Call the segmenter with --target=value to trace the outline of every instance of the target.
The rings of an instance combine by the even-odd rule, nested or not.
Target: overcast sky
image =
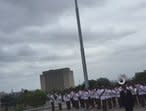
[[[74,72],[75,83],[78,84],[83,82],[83,74],[80,53],[79,41],[78,36],[75,13],[74,4],[74,0],[0,0],[0,91],[11,91],[12,88],[15,91],[21,90],[21,88],[32,89],[40,88],[40,74],[44,71],[59,68],[70,67]],[[115,81],[120,74],[127,74],[128,78],[134,76],[134,73],[142,71],[146,69],[146,0],[78,0],[80,8],[80,15],[86,56],[89,79],[96,79],[100,77],[106,77]]]

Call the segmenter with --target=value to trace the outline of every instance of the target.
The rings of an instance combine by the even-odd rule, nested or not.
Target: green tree
[[[97,81],[95,80],[89,80],[89,87],[92,88],[96,88],[97,86]]]
[[[145,83],[146,85],[146,72],[142,72],[140,73],[136,73],[135,76],[134,76],[132,81],[136,83]]]
[[[38,90],[34,91],[30,91],[24,92],[23,96],[22,94],[20,101],[21,99],[21,104],[25,104],[23,105],[28,106],[36,107],[41,106],[45,104],[47,97],[47,95],[44,91]]]
[[[111,83],[109,79],[105,78],[101,78],[97,79],[97,86],[101,87],[102,86],[107,87],[111,87]]]
[[[3,106],[16,106],[17,102],[17,98],[13,95],[7,94],[9,95],[6,95],[1,98],[1,102]]]

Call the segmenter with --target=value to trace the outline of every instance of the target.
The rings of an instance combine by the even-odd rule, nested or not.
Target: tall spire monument
[[[82,33],[80,19],[79,11],[78,4],[77,0],[73,0],[75,1],[75,7],[76,15],[78,30],[80,44],[80,48],[81,54],[82,64],[83,68],[84,76],[85,87],[88,88],[89,86],[88,78],[87,69],[85,55],[84,46],[83,42]]]

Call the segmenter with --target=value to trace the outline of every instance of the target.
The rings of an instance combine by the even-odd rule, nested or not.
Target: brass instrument
[[[126,75],[124,74],[122,75],[120,75],[118,82],[118,84],[123,85],[126,83],[127,79]]]

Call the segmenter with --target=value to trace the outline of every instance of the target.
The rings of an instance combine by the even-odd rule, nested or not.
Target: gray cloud
[[[80,56],[80,51],[74,6],[74,1],[64,0],[59,1],[57,0],[24,0],[0,0],[0,11],[1,15],[0,20],[0,80],[0,90],[10,91],[12,88],[16,90],[20,90],[22,88],[26,88],[31,89],[40,88],[39,74],[43,71],[56,68],[69,67],[73,69],[75,78],[76,84],[81,83],[83,80],[82,68]],[[146,54],[145,49],[145,40],[146,42],[145,35],[146,26],[145,21],[146,17],[144,12],[146,11],[145,5],[146,1],[144,0],[119,0],[121,1],[113,0],[109,1],[105,0],[78,0],[79,2],[83,34],[87,63],[89,78],[92,79],[100,77],[107,77],[112,80],[117,78],[119,74],[124,73],[128,74],[129,77],[133,76],[134,72],[141,71],[146,67],[144,56]],[[113,73],[113,76],[109,75]]]
[[[56,20],[56,22],[58,18],[61,14],[62,13],[68,9],[74,9],[74,1],[65,0],[61,0],[61,2],[58,2],[58,0],[42,0],[44,1],[36,0],[24,0],[26,1],[20,0],[1,0],[1,11],[0,9],[1,15],[1,21],[0,25],[4,28],[0,29],[7,32],[12,32],[17,30],[18,29],[22,27],[28,26],[39,25],[39,26],[43,25],[47,23],[51,23],[50,24]],[[84,3],[82,0],[81,3],[83,6],[88,4],[89,5],[95,2],[95,0],[93,0],[89,2],[88,0],[84,0]],[[102,0],[98,0],[100,4]],[[73,11],[72,13],[74,13]]]

